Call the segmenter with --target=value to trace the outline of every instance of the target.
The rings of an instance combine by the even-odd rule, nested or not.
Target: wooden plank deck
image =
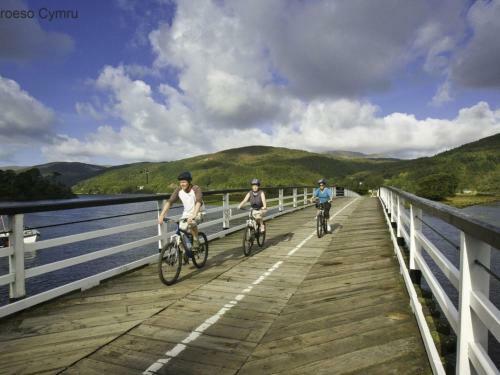
[[[269,224],[268,241],[265,249],[248,258],[242,256],[240,232],[211,242],[209,260],[204,270],[183,267],[181,281],[169,288],[159,282],[154,265],[110,280],[91,290],[66,296],[0,321],[0,373],[139,374],[148,369],[167,374],[199,374],[334,373],[430,373],[422,342],[404,290],[381,209],[377,199],[338,199],[333,206],[335,233],[319,239],[314,234],[314,209],[310,208],[272,220]]]

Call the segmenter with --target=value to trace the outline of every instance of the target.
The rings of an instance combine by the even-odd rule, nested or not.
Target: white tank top
[[[182,188],[179,192],[179,197],[183,203],[184,209],[182,216],[182,219],[187,218],[192,215],[194,211],[196,200],[195,194],[192,188],[187,194]]]

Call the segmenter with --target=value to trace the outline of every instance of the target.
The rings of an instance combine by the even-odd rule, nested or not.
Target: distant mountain
[[[390,184],[411,192],[421,191],[423,181],[433,176],[452,181],[457,190],[470,190],[496,194],[500,194],[500,133],[432,156],[410,160],[380,158],[356,152],[344,151],[335,151],[320,154],[301,150],[263,146],[242,147],[170,162],[142,162],[108,167],[81,163],[50,163],[37,166],[44,176],[50,176],[63,183],[72,185],[74,193],[93,194],[109,194],[143,192],[170,192],[177,184],[176,177],[180,171],[189,170],[193,173],[196,183],[206,189],[235,188],[248,186],[251,179],[255,177],[260,178],[264,186],[311,185],[320,178],[327,178],[330,183],[360,191],[381,186],[383,184]]]
[[[73,190],[77,193],[128,193],[137,191],[142,186],[142,191],[157,192],[171,191],[177,183],[176,177],[181,170],[189,170],[193,173],[196,183],[207,189],[233,188],[248,186],[251,179],[257,177],[261,179],[264,186],[293,185],[312,185],[320,178],[325,177],[332,183],[340,182],[345,177],[360,171],[370,169],[380,161],[365,159],[344,159],[332,157],[331,155],[314,153],[301,150],[263,146],[250,146],[169,162],[158,162],[138,163],[110,168],[96,176],[81,182],[74,186]],[[147,176],[145,170],[149,171]]]
[[[349,159],[378,159],[393,160],[395,161],[400,159],[389,157],[383,154],[367,154],[360,152],[341,150],[334,150],[332,151],[327,151],[326,154],[328,154],[338,158]]]
[[[181,170],[189,170],[193,173],[196,183],[206,189],[233,188],[247,186],[252,178],[257,177],[261,179],[264,186],[295,185],[310,185],[323,176],[331,183],[341,185],[360,191],[386,184],[391,184],[412,192],[417,192],[421,180],[432,175],[451,175],[458,189],[500,193],[500,133],[430,157],[407,160],[376,158],[361,153],[342,151],[318,154],[301,150],[263,146],[242,147],[176,161],[139,163],[111,167],[88,179],[79,182],[72,189],[77,193],[98,193],[169,192],[177,185],[176,176]]]
[[[0,167],[1,170],[6,170],[10,169],[16,171],[16,173],[34,168],[38,169],[43,177],[50,177],[67,186],[72,186],[82,180],[90,178],[97,175],[107,168],[103,166],[76,162],[53,162],[44,164],[26,167],[27,166],[18,166]]]

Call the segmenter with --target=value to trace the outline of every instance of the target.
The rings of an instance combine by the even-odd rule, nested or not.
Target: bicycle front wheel
[[[322,221],[323,221],[323,217],[322,215],[318,215],[317,218],[317,234],[318,238],[321,238],[323,235],[323,229],[324,229]]]
[[[175,283],[179,276],[181,269],[181,256],[179,248],[177,247],[175,243],[169,243],[162,248],[159,259],[158,266],[159,275],[160,279],[163,283],[167,285],[171,285]]]
[[[208,241],[207,237],[204,232],[199,232],[198,237],[199,235],[199,245],[198,249],[194,250],[193,249],[193,254],[192,258],[194,265],[198,268],[202,268],[205,264],[207,260],[208,254]]]
[[[243,241],[243,251],[245,256],[249,256],[253,245],[254,235],[253,236],[254,229],[250,227],[247,227],[244,232]]]

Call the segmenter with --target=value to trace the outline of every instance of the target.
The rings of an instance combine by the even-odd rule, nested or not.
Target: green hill
[[[11,170],[17,173],[23,172],[35,168],[39,170],[42,176],[58,182],[69,187],[74,185],[80,181],[94,176],[100,173],[106,169],[105,166],[76,162],[53,162],[44,164],[31,166],[12,166],[0,167],[0,170]]]
[[[181,170],[189,170],[193,173],[196,183],[206,189],[234,188],[248,186],[250,180],[255,177],[260,178],[265,186],[291,185],[310,185],[323,176],[329,179],[332,183],[339,182],[348,176],[364,170],[369,170],[380,161],[366,159],[346,160],[300,150],[262,146],[251,146],[241,148],[231,149],[219,152],[171,162],[138,163],[110,168],[100,175],[81,182],[74,186],[73,190],[77,193],[128,193],[138,191],[138,186],[144,186],[142,192],[162,192],[171,191],[177,184],[176,177]],[[146,168],[149,172],[148,177],[145,172]]]
[[[77,183],[72,189],[77,193],[96,193],[169,192],[177,185],[176,176],[181,170],[190,170],[195,178],[195,182],[205,189],[233,188],[247,186],[250,179],[257,177],[261,179],[264,186],[295,185],[312,185],[319,177],[325,177],[332,183],[350,188],[361,192],[386,184],[398,186],[406,190],[436,199],[440,199],[461,191],[475,191],[496,195],[500,194],[500,134],[485,138],[433,156],[409,160],[387,159],[374,159],[359,157],[348,158],[330,153],[321,154],[298,150],[261,146],[254,146],[231,149],[215,153],[169,162],[147,162],[111,167],[93,177]]]
[[[492,194],[500,194],[500,133],[459,147],[443,152],[432,157],[428,157],[395,163],[383,169],[384,176],[388,179],[388,183],[398,186],[406,190],[418,193],[423,180],[433,175],[442,174],[450,176],[456,180],[456,191],[473,191]]]

